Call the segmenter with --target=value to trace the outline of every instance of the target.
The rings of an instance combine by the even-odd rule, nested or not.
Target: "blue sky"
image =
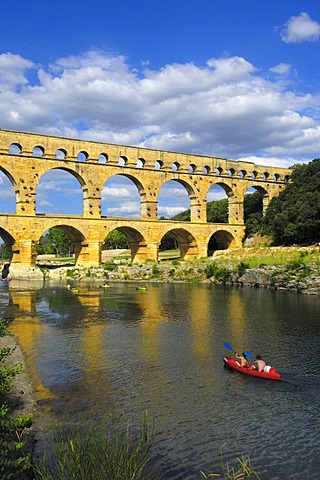
[[[144,0],[41,1],[11,0],[2,4],[0,22],[0,128],[25,131],[129,145],[246,160],[267,165],[288,166],[320,157],[320,94],[319,81],[320,3],[313,0],[176,0],[156,2]],[[38,190],[37,211],[45,213],[81,213],[81,191],[76,181],[56,173],[41,179]],[[118,178],[106,183],[102,196],[102,214],[138,216],[139,199],[133,185]],[[168,216],[189,207],[186,192],[177,185],[163,189],[158,214]],[[6,178],[0,175],[0,211],[12,211],[14,202],[13,192]],[[211,191],[208,200],[221,197],[218,192]]]

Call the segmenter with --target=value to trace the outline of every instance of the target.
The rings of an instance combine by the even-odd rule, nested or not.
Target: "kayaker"
[[[244,351],[243,353],[239,355],[240,354],[236,353],[236,359],[237,357],[238,359],[240,360],[236,362],[241,366],[243,366],[248,365],[248,361],[246,356]]]
[[[254,363],[255,368],[260,372],[264,371],[264,369],[266,366],[266,362],[262,359],[261,355],[256,355],[256,359]]]

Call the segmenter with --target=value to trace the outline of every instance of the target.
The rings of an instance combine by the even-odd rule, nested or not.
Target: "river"
[[[133,283],[111,283],[109,288],[103,289],[93,282],[78,284],[78,294],[67,290],[64,283],[33,283],[14,280],[10,285],[0,285],[0,315],[14,319],[9,329],[23,349],[29,373],[34,385],[40,420],[45,424],[51,419],[76,416],[102,418],[109,414],[127,417],[133,425],[141,423],[144,410],[155,422],[156,435],[155,450],[165,480],[194,480],[203,478],[199,470],[214,473],[220,472],[220,448],[224,443],[225,460],[236,465],[236,457],[249,454],[262,480],[318,480],[320,469],[320,354],[320,298],[264,289],[221,287],[209,285],[173,284],[149,284],[146,291],[137,291]],[[223,345],[227,340],[236,351],[246,350],[255,355],[259,353],[284,375],[281,382],[253,378],[225,369],[222,356],[231,354]]]

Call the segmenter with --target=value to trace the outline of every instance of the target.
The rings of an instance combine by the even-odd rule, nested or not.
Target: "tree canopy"
[[[281,192],[279,196],[271,200],[262,224],[262,231],[273,238],[274,244],[279,245],[306,244],[318,243],[320,239],[320,159],[316,159],[309,163],[301,165],[294,165],[292,173],[291,181],[287,186],[285,190]]]

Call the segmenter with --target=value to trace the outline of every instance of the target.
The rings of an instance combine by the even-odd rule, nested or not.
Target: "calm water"
[[[220,464],[219,449],[226,442],[225,458],[232,463],[243,454],[254,457],[254,464],[263,480],[318,480],[320,469],[320,355],[320,298],[251,288],[220,288],[207,285],[160,284],[149,285],[146,292],[137,291],[132,284],[112,284],[110,289],[100,289],[94,284],[79,285],[79,294],[70,293],[62,284],[33,284],[14,281],[9,285],[0,285],[0,315],[15,318],[11,329],[25,352],[29,371],[35,386],[42,420],[47,421],[48,417],[59,418],[63,414],[102,418],[110,413],[126,415],[133,424],[140,424],[144,410],[155,420],[157,433],[156,448],[164,479],[202,479],[200,471],[217,472]],[[268,362],[283,372],[283,382],[275,382],[251,378],[223,368],[223,355],[231,353],[224,348],[224,341],[229,341],[235,350],[247,350],[253,354],[261,353]]]

